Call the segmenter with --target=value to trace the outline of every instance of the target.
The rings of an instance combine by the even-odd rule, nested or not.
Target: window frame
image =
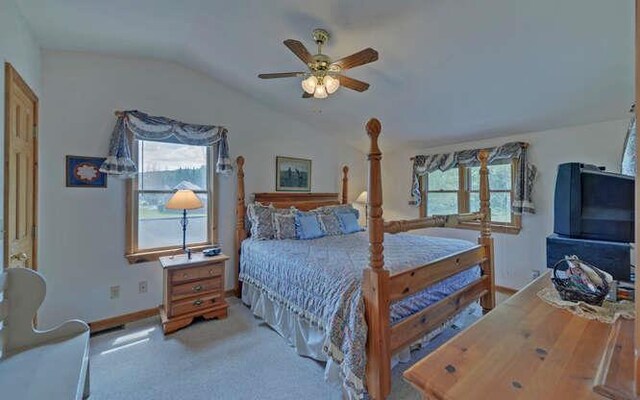
[[[161,257],[183,253],[181,245],[139,249],[138,244],[138,215],[139,205],[138,174],[127,180],[125,198],[126,207],[125,234],[125,257],[130,264],[134,264],[158,260]],[[208,187],[206,191],[199,191],[195,193],[206,193],[208,197],[207,205],[207,241],[194,243],[187,242],[187,246],[191,249],[197,251],[211,246],[218,241],[217,222],[217,174],[215,173],[216,155],[211,146],[206,146],[207,172],[206,178]],[[131,143],[132,158],[137,165],[138,162],[139,144],[142,140],[133,139]],[[158,190],[144,190],[145,193],[171,193],[170,191]],[[176,238],[180,237],[177,224],[176,226]]]
[[[458,182],[459,186],[457,191],[458,195],[458,214],[469,213],[470,207],[470,194],[478,191],[472,191],[470,182],[471,174],[470,167],[464,166],[458,166],[459,176]],[[491,224],[492,231],[500,233],[514,234],[518,234],[522,228],[522,224],[521,215],[516,214],[511,210],[511,222],[500,222],[492,221]],[[420,217],[423,218],[427,217],[429,191],[428,193],[428,173],[419,180],[421,196],[424,200],[420,207]],[[499,192],[510,192],[512,201],[515,195],[515,188],[516,184],[515,180],[518,164],[518,159],[511,159],[511,190],[498,189],[496,190],[490,190],[490,193]],[[464,229],[481,230],[480,222],[460,222],[454,227]]]

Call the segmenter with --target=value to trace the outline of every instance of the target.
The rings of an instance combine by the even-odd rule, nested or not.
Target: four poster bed
[[[480,152],[480,213],[440,216],[410,220],[384,221],[382,215],[381,152],[377,144],[381,128],[379,120],[372,119],[365,125],[369,138],[368,231],[310,240],[250,240],[245,219],[244,157],[237,157],[238,186],[236,214],[237,292],[254,312],[294,345],[300,354],[327,362],[326,377],[339,372],[350,397],[363,397],[366,390],[372,399],[384,399],[390,392],[392,359],[431,332],[441,327],[473,302],[479,299],[484,312],[495,306],[495,292],[493,258],[493,241],[491,237],[487,157],[487,151]],[[347,204],[348,182],[348,167],[343,167],[342,194],[332,193],[256,193],[254,201],[265,204],[271,203],[275,209],[286,209],[293,206],[302,211]],[[431,227],[454,226],[460,221],[480,220],[481,230],[477,245],[465,241],[407,234],[403,232]]]

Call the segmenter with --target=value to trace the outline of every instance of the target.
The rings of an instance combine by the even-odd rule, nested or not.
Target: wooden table
[[[596,385],[601,393],[614,393],[616,398],[633,398],[628,395],[633,383],[633,321],[619,320],[614,326],[581,318],[567,311],[550,306],[536,296],[543,287],[551,286],[548,272],[501,304],[477,322],[407,370],[403,376],[428,399],[604,399],[593,390]]]

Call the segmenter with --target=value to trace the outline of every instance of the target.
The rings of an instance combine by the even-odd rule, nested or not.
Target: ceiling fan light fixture
[[[323,47],[329,39],[328,31],[321,29],[316,29],[313,33],[314,41],[319,46],[316,54],[311,54],[302,42],[292,39],[287,39],[282,42],[295,56],[303,62],[306,68],[305,72],[286,72],[259,74],[257,78],[264,79],[289,78],[301,78],[301,85],[303,89],[302,98],[326,98],[333,94],[341,87],[359,92],[364,92],[369,88],[369,84],[342,74],[344,71],[374,62],[378,59],[379,55],[377,51],[369,47],[345,57],[335,60],[323,53]]]
[[[325,87],[328,94],[332,94],[340,87],[340,83],[339,79],[337,79],[329,75],[328,75],[324,77],[323,82]]]
[[[314,97],[317,98],[322,99],[328,97],[328,94],[326,89],[324,85],[319,85],[315,88]]]
[[[305,92],[309,94],[314,94],[318,85],[318,80],[314,75],[310,75],[309,77],[303,80],[302,81],[302,87]]]

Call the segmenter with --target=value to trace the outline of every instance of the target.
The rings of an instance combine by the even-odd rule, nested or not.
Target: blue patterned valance
[[[537,172],[536,167],[528,162],[527,155],[528,144],[519,142],[511,142],[503,145],[488,149],[489,153],[488,164],[497,163],[501,161],[514,159],[518,161],[515,179],[514,198],[512,204],[512,211],[517,214],[535,212],[532,196],[533,184]],[[411,197],[414,204],[419,205],[422,199],[422,195],[420,191],[420,177],[437,170],[443,171],[460,166],[479,166],[478,156],[481,149],[474,149],[431,155],[418,155],[414,157],[413,163]]]
[[[110,143],[109,154],[99,171],[112,175],[117,175],[123,177],[131,176],[137,173],[137,168],[131,157],[129,141],[133,138],[140,140],[176,143],[201,146],[212,146],[217,144],[218,153],[216,171],[222,174],[229,174],[233,170],[230,162],[226,128],[221,126],[188,124],[163,117],[150,116],[142,112],[134,110],[119,112]]]

